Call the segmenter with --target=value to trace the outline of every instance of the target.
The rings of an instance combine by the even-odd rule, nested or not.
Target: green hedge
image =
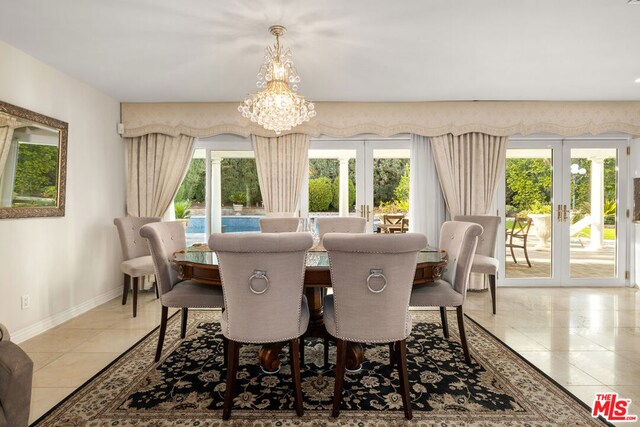
[[[334,209],[339,210],[340,186],[339,177],[334,179],[332,188],[333,190],[333,197],[331,205]],[[348,199],[348,206],[351,207],[355,205],[356,194],[355,185],[352,180],[349,180],[348,191],[349,194]]]
[[[329,178],[323,177],[309,180],[309,210],[312,212],[324,212],[328,210],[333,199],[333,187]]]

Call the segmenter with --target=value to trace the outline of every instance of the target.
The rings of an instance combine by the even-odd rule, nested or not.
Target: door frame
[[[359,137],[340,139],[327,137],[311,138],[308,150],[356,150],[356,216],[366,216],[367,222],[366,231],[373,234],[374,212],[373,200],[374,200],[373,188],[374,166],[373,168],[374,150],[381,149],[410,149],[410,136],[401,136],[385,138],[379,137]],[[308,173],[303,184],[303,193],[300,204],[301,216],[308,217],[308,177]],[[360,206],[365,209],[364,215]]]
[[[551,278],[506,278],[506,253],[505,249],[506,238],[505,233],[498,233],[496,255],[500,262],[498,286],[511,287],[548,287],[552,286],[575,287],[616,287],[629,285],[630,256],[632,240],[629,224],[630,220],[628,214],[631,198],[629,157],[630,135],[613,133],[594,136],[561,137],[554,135],[513,136],[509,138],[507,149],[517,148],[552,148],[552,182],[553,186],[552,201],[552,263]],[[617,195],[616,200],[617,206],[623,206],[617,209],[618,240],[616,258],[616,270],[618,274],[616,278],[570,278],[569,262],[563,263],[559,257],[569,257],[569,222],[559,222],[556,210],[560,201],[569,199],[570,159],[565,153],[578,146],[586,148],[609,147],[618,149]],[[496,213],[505,221],[506,171],[503,170],[499,183],[495,200]]]

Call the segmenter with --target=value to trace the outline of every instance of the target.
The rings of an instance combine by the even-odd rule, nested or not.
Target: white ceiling
[[[628,5],[626,0],[207,0],[0,0],[1,17],[0,39],[122,101],[238,101],[255,89],[255,76],[263,59],[263,49],[274,41],[266,29],[273,24],[284,24],[289,30],[282,43],[291,47],[302,81],[299,92],[315,101],[529,100],[640,100],[640,84],[633,81],[640,77],[640,5]]]

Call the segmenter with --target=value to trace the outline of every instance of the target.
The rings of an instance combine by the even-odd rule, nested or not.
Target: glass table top
[[[174,255],[175,262],[185,262],[193,264],[214,265],[218,265],[218,260],[215,252],[192,247],[187,249],[187,252],[179,252]],[[446,253],[436,248],[428,247],[418,253],[417,264],[437,264],[443,262],[446,258]],[[329,268],[329,261],[327,251],[309,251],[307,256],[306,265],[309,268]]]

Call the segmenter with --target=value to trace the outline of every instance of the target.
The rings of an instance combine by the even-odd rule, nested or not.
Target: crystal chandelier
[[[273,47],[269,46],[265,51],[265,61],[257,75],[257,86],[261,91],[251,95],[238,107],[238,111],[245,117],[269,130],[273,130],[277,135],[307,121],[316,115],[314,104],[296,93],[300,79],[292,59],[291,51],[281,47],[279,38],[285,34],[286,28],[279,25],[269,27],[270,33],[275,36],[276,42]]]

